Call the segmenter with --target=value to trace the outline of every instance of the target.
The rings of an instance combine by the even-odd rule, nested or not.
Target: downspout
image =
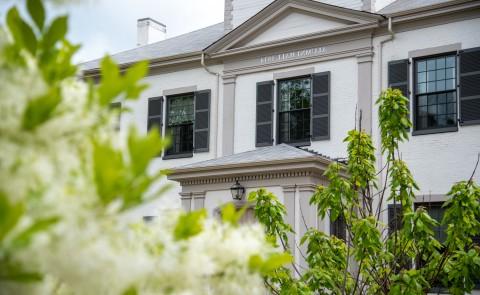
[[[217,83],[216,88],[215,94],[216,106],[216,123],[214,135],[214,140],[215,144],[214,151],[214,157],[218,159],[218,136],[219,118],[218,113],[219,115],[219,98],[220,78],[220,73],[215,72],[211,70],[206,66],[205,61],[205,54],[206,53],[202,52],[201,57],[201,64],[205,71],[212,75],[216,76]]]
[[[380,41],[378,45],[378,62],[379,84],[379,90],[378,94],[380,94],[382,90],[383,84],[383,57],[382,59],[383,54],[382,49],[383,51],[383,44],[393,40],[395,36],[395,34],[392,28],[392,18],[388,16],[388,27],[387,27],[389,35],[388,37]],[[383,163],[383,156],[381,153],[381,133],[380,128],[377,128],[377,134],[378,138],[377,149],[380,153],[379,157],[377,157],[379,160],[379,165],[378,169],[383,172],[380,175],[380,184],[384,183],[385,179],[384,180],[385,175],[382,169],[384,164]],[[383,203],[382,205],[382,206],[386,203]],[[378,119],[378,112],[377,117]]]

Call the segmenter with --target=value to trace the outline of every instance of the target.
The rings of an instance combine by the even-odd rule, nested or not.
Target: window
[[[310,77],[304,77],[285,80],[280,80],[278,83],[278,106],[279,112],[278,116],[279,136],[279,143],[301,143],[310,142],[311,95],[312,85]]]
[[[418,131],[447,128],[452,127],[456,130],[457,124],[456,61],[456,54],[415,60],[415,130]]]
[[[166,151],[166,155],[193,154],[193,136],[194,114],[194,93],[187,94],[172,96],[167,98],[167,134],[172,138],[171,147]]]

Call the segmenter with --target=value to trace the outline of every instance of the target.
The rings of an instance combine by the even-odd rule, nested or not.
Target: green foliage
[[[228,203],[222,207],[221,210],[222,221],[225,223],[228,223],[233,226],[238,226],[241,219],[245,212],[248,207],[246,205],[244,206],[239,210],[238,211],[233,203]]]
[[[480,233],[480,204],[478,200],[480,200],[480,187],[471,181],[463,181],[455,184],[448,194],[449,200],[443,204],[446,209],[442,223],[447,226],[447,244],[452,249],[464,249],[464,247],[470,247],[472,243],[472,237],[478,236]]]
[[[392,285],[391,289],[388,294],[394,295],[413,294],[422,294],[425,289],[428,289],[429,285],[428,283],[422,275],[421,272],[415,269],[409,270],[403,270],[397,275],[392,275]]]
[[[377,226],[377,222],[372,216],[366,217],[368,218],[354,220],[352,226],[353,238],[352,242],[354,247],[354,252],[355,258],[359,261],[365,261],[374,262],[377,256],[382,250],[381,235],[379,230]]]
[[[317,205],[318,214],[321,218],[325,218],[329,213],[332,220],[336,220],[340,214],[344,214],[346,212],[347,204],[351,204],[354,203],[354,191],[349,180],[345,179],[340,173],[342,170],[345,171],[345,167],[338,163],[332,163],[325,172],[325,176],[329,179],[330,185],[326,187],[321,185],[317,187],[316,191],[310,200],[310,205]]]
[[[399,143],[408,140],[408,130],[412,126],[408,115],[408,101],[399,90],[386,89],[378,99],[382,159],[386,159],[384,166],[378,172],[374,146],[370,135],[361,130],[351,130],[345,140],[347,144],[348,160],[346,165],[335,162],[331,163],[324,174],[330,183],[326,186],[318,186],[309,203],[317,207],[318,216],[322,219],[328,217],[334,222],[341,214],[346,219],[347,241],[342,241],[311,228],[301,239],[301,244],[307,246],[305,254],[301,253],[309,267],[295,279],[287,268],[265,276],[266,281],[275,294],[426,294],[432,286],[445,285],[453,295],[470,293],[479,277],[480,269],[480,248],[473,244],[473,238],[480,234],[480,188],[472,179],[456,183],[448,194],[449,200],[444,204],[445,214],[441,224],[446,227],[446,241],[439,241],[435,234],[440,224],[428,214],[425,208],[414,209],[415,193],[419,188],[406,163],[400,158]],[[275,198],[263,190],[251,195],[269,196],[266,198],[251,198],[256,201],[255,214],[258,220],[265,225],[267,233],[274,234],[276,228],[286,226],[281,219],[285,213],[275,215],[277,209],[272,210],[274,218],[269,217],[271,207],[279,208],[277,203],[269,201]],[[386,200],[402,206],[398,218],[402,218],[400,229],[389,228],[382,221],[382,209]],[[383,178],[381,184],[377,178],[380,173]]]
[[[188,239],[200,233],[203,229],[205,219],[207,215],[206,210],[202,208],[202,210],[195,211],[182,214],[179,219],[175,227],[174,232],[174,236],[176,240],[183,240]]]
[[[375,180],[376,171],[375,166],[375,162],[376,160],[374,154],[375,150],[370,136],[364,132],[355,130],[350,130],[344,141],[348,143],[347,151],[349,156],[348,167],[348,171],[352,184],[359,189],[367,189],[370,183]]]
[[[381,133],[382,148],[382,152],[387,154],[388,159],[394,155],[395,150],[397,150],[399,142],[408,140],[408,130],[412,125],[408,118],[409,118],[409,110],[408,106],[409,102],[408,98],[403,96],[400,90],[390,88],[381,93],[377,103],[379,106],[379,121]]]
[[[275,253],[271,255],[266,259],[262,259],[259,255],[255,255],[250,258],[249,262],[249,266],[252,271],[260,272],[262,274],[266,276],[274,274],[276,271],[284,265],[293,262],[293,257],[286,253]]]
[[[147,171],[151,160],[159,154],[165,145],[165,141],[160,137],[159,132],[153,129],[144,137],[138,135],[134,128],[130,130],[128,140],[128,158],[125,158],[122,151],[116,149],[108,142],[95,141],[93,150],[94,178],[98,194],[103,204],[107,205],[115,201],[121,201],[121,209],[124,210],[140,204],[144,201],[143,197],[149,188],[157,181],[167,173],[164,169],[152,175]]]
[[[126,70],[125,74],[121,75],[120,70],[110,57],[106,56],[101,63],[101,80],[98,87],[98,101],[101,106],[106,106],[123,93],[125,99],[134,99],[138,97],[141,92],[147,88],[147,85],[139,83],[140,79],[144,77],[147,72],[148,64],[147,62],[141,62],[134,65]]]
[[[349,273],[344,278],[344,270],[347,269],[347,248],[345,242],[335,237],[331,237],[315,229],[309,229],[305,235],[301,238],[301,245],[307,243],[306,260],[308,264],[309,268],[305,273],[303,278],[307,284],[313,290],[329,290],[336,294],[341,293],[345,280],[347,292],[353,287],[353,280]],[[328,292],[320,292],[320,294],[328,294]]]
[[[24,212],[24,204],[19,202],[20,203],[12,203],[3,192],[0,191],[0,242],[2,242],[10,231],[16,226],[22,216]]]
[[[28,0],[27,3],[27,8],[30,15],[39,30],[42,30],[44,26],[45,20],[45,10],[41,1],[42,0]]]
[[[288,251],[288,238],[287,234],[293,232],[293,230],[290,225],[284,222],[284,217],[286,214],[286,208],[273,194],[263,189],[257,191],[251,192],[248,197],[248,201],[255,202],[254,212],[257,220],[265,226],[265,231],[269,240],[276,244],[277,238],[279,238],[284,249]]]
[[[480,262],[479,249],[475,248],[467,251],[459,250],[454,253],[445,267],[448,274],[448,278],[447,282],[451,285],[450,292],[455,295],[465,294],[467,292],[473,289],[480,278]]]
[[[31,131],[33,130],[53,117],[53,114],[58,105],[60,104],[61,100],[60,90],[57,88],[53,88],[47,93],[37,98],[35,98],[29,101],[23,115],[22,128],[27,131]]]

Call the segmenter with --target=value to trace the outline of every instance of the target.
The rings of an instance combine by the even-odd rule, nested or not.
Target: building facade
[[[144,79],[151,85],[138,101],[121,104],[132,111],[121,115],[120,133],[132,123],[145,132],[153,126],[158,126],[163,134],[171,134],[173,145],[155,160],[152,170],[169,168],[174,170],[168,181],[175,187],[159,201],[132,213],[141,216],[157,215],[158,208],[183,206],[186,210],[205,208],[214,215],[220,206],[232,200],[230,188],[237,180],[249,191],[264,187],[275,194],[287,207],[289,221],[300,237],[305,230],[299,216],[304,217],[308,225],[340,236],[339,226],[317,218],[315,209],[309,206],[308,201],[317,184],[327,184],[322,174],[331,161],[342,161],[346,156],[346,145],[343,141],[348,131],[356,127],[361,117],[361,128],[370,133],[377,148],[378,168],[383,167],[379,147],[378,111],[375,102],[381,91],[388,87],[399,88],[409,100],[413,127],[410,131],[410,140],[401,146],[402,157],[408,164],[421,189],[417,193],[417,203],[427,206],[433,215],[441,218],[442,210],[439,206],[454,183],[471,176],[480,148],[480,1],[450,0],[397,0],[380,9],[374,0],[333,0],[323,1],[301,0],[225,0],[225,22],[183,35],[133,49],[112,56],[124,67],[143,59],[151,61],[149,75]],[[98,76],[98,60],[83,64],[85,77]],[[383,217],[386,222],[396,209],[386,203]],[[474,179],[480,181],[478,172]]]

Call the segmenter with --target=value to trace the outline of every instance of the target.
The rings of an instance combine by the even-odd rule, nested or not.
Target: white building
[[[162,134],[173,133],[173,146],[155,161],[153,169],[176,168],[170,178],[175,187],[167,196],[136,213],[141,216],[155,215],[159,206],[183,207],[188,210],[206,207],[213,215],[220,205],[231,201],[230,187],[238,180],[249,191],[264,187],[276,194],[287,206],[289,221],[301,236],[305,230],[298,221],[302,212],[308,224],[329,232],[339,230],[326,220],[317,220],[315,209],[307,204],[317,184],[325,183],[322,173],[329,162],[347,156],[344,140],[348,130],[355,128],[355,119],[362,111],[362,128],[372,134],[374,142],[379,145],[378,117],[375,102],[381,90],[390,86],[400,88],[410,100],[411,118],[414,124],[409,142],[402,145],[401,151],[420,187],[417,203],[426,203],[435,217],[442,215],[439,207],[453,183],[470,177],[480,148],[480,1],[452,0],[397,0],[380,9],[374,0],[225,0],[225,22],[113,55],[114,59],[124,67],[143,59],[150,60],[150,73],[145,80],[151,85],[138,101],[123,104],[133,110],[121,116],[121,131],[133,122],[145,132],[153,125],[161,126]],[[98,76],[98,60],[84,64],[85,76]],[[388,219],[389,210],[385,210],[384,219]],[[383,167],[379,156],[378,167]]]

